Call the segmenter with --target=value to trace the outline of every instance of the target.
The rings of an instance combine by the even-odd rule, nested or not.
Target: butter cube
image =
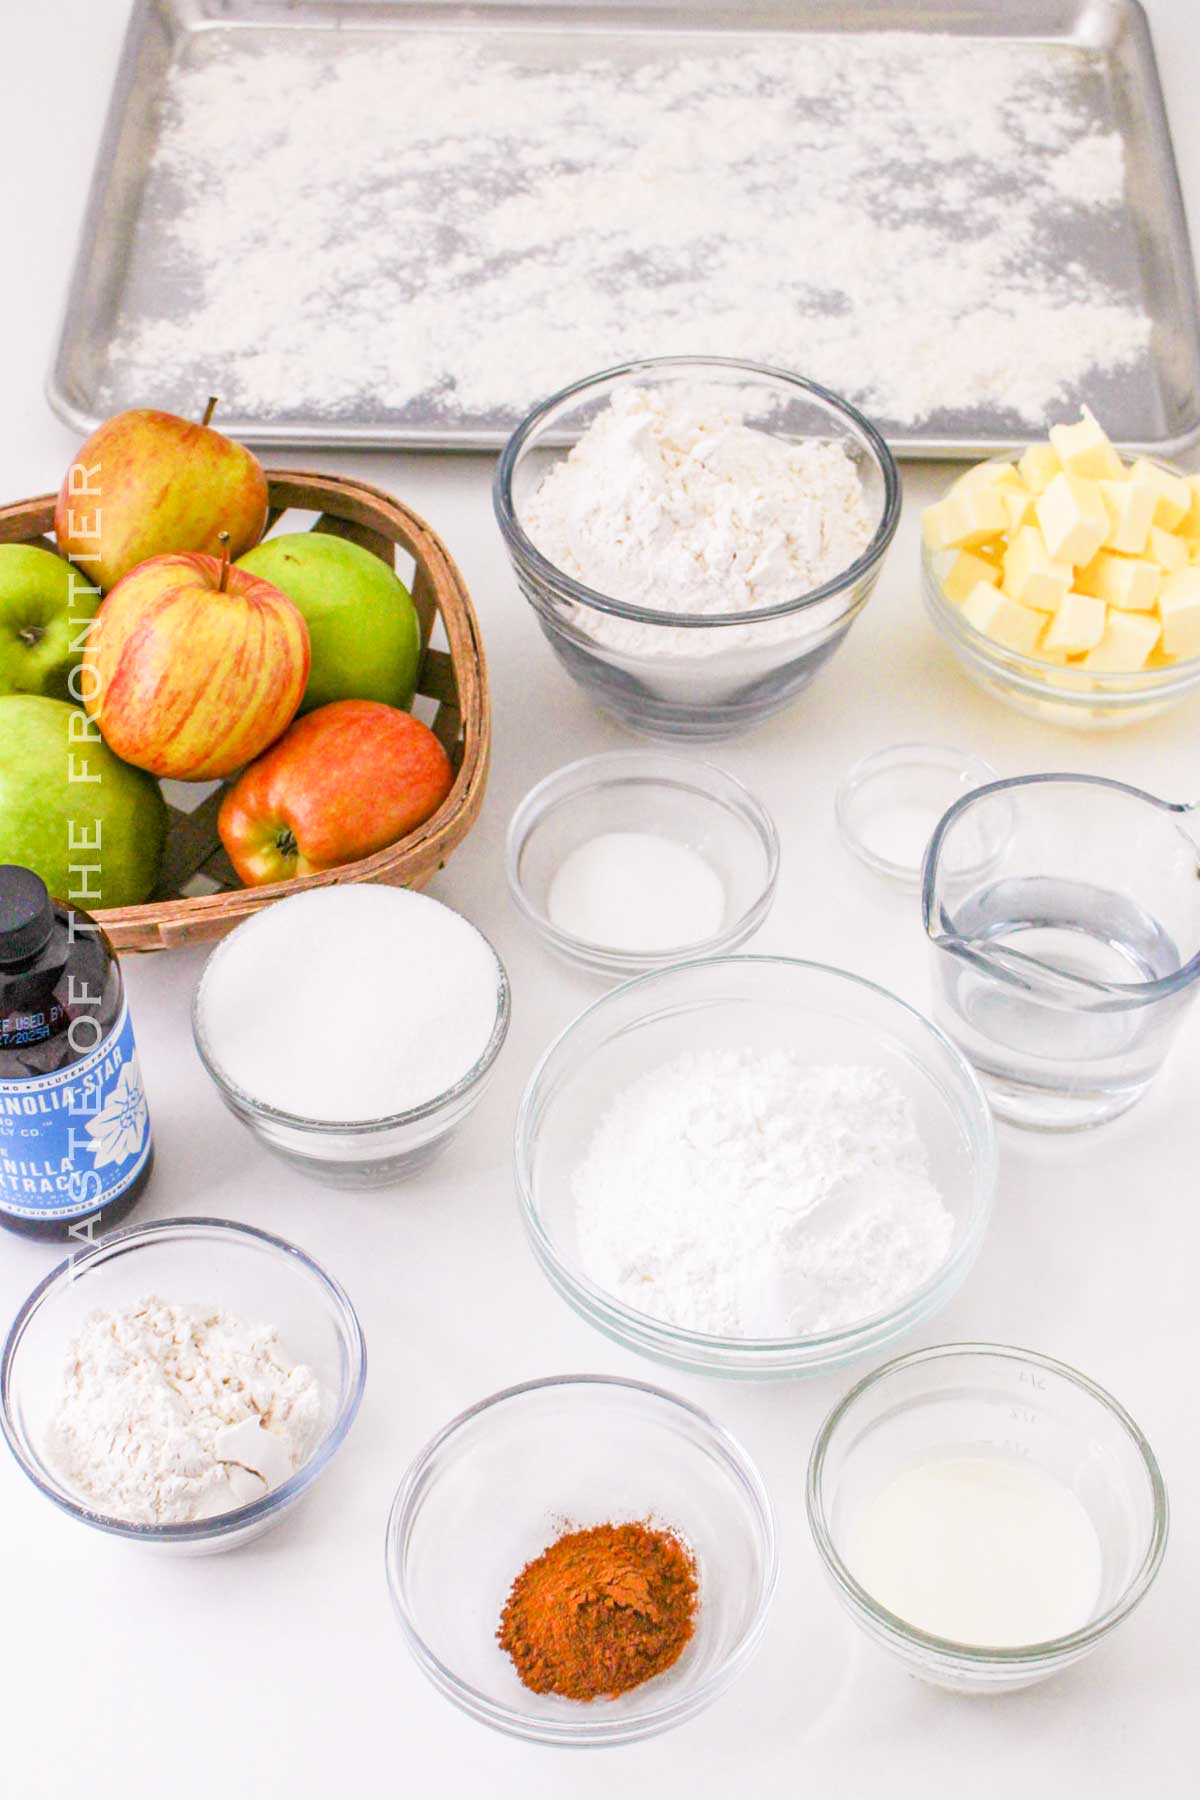
[[[1062,471],[1062,464],[1057,452],[1051,444],[1034,444],[1021,457],[1017,465],[1019,475],[1025,487],[1036,496],[1043,493],[1055,476]]]
[[[1181,537],[1158,526],[1152,526],[1149,535],[1147,554],[1160,568],[1172,574],[1187,565],[1188,559],[1187,545]]]
[[[1193,542],[1200,539],[1200,476],[1190,474],[1186,479],[1192,496],[1189,511],[1180,522],[1176,529],[1181,536]]]
[[[1108,605],[1131,611],[1146,611],[1152,609],[1162,586],[1163,573],[1157,564],[1148,560],[1122,556],[1107,550],[1101,550],[1091,562],[1075,574],[1074,587],[1081,593],[1101,599]]]
[[[1000,567],[968,550],[958,552],[942,581],[942,588],[948,600],[955,604],[961,604],[975,587],[981,584],[998,585],[1001,577]]]
[[[1021,605],[1048,612],[1054,611],[1073,583],[1073,565],[1051,558],[1039,527],[1035,524],[1019,529],[1007,548],[1004,559],[1004,591]]]
[[[1066,472],[1081,479],[1098,480],[1119,480],[1125,472],[1122,460],[1090,410],[1083,405],[1079,422],[1071,425],[1058,425],[1050,428],[1050,440]]]
[[[1142,669],[1159,640],[1162,628],[1156,619],[1145,614],[1113,611],[1109,613],[1101,640],[1083,657],[1083,668],[1117,673]]]
[[[1104,480],[1098,484],[1109,516],[1110,528],[1105,543],[1110,549],[1137,556],[1145,553],[1157,500],[1156,491],[1146,483],[1123,479],[1118,481]]]
[[[1162,624],[1161,647],[1165,654],[1174,658],[1200,655],[1200,568],[1190,567],[1167,577],[1158,598],[1157,607]]]
[[[990,483],[976,482],[946,496],[945,500],[925,510],[923,525],[926,544],[933,551],[955,548],[974,548],[1002,534],[1007,524],[1007,514],[998,490]]]
[[[1007,515],[1006,533],[1011,536],[1024,526],[1033,522],[1035,497],[1024,488],[1004,485],[999,490]]]
[[[963,603],[962,612],[972,626],[998,643],[1023,654],[1032,654],[1046,623],[1043,615],[1014,601],[989,584],[980,583]]]
[[[1157,496],[1153,523],[1169,531],[1174,531],[1190,512],[1193,492],[1187,480],[1171,474],[1146,458],[1138,458],[1132,466],[1131,477],[1134,481],[1145,483],[1154,489]]]
[[[1046,630],[1045,647],[1049,650],[1060,650],[1069,655],[1091,650],[1100,642],[1106,622],[1107,608],[1102,600],[1071,590],[1064,596]]]
[[[1016,467],[1013,463],[1005,461],[988,461],[970,467],[954,484],[949,492],[954,493],[976,483],[1000,487],[1019,487],[1021,483]]]
[[[1064,471],[1055,477],[1035,505],[1036,516],[1050,554],[1056,560],[1079,566],[1089,563],[1104,543],[1109,530],[1109,516],[1098,484],[1079,478]]]

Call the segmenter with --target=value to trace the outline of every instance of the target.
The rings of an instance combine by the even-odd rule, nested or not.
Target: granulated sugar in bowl
[[[507,1033],[510,993],[504,968],[484,935],[452,909],[420,893],[380,886],[350,885],[317,889],[290,897],[245,921],[213,952],[202,973],[192,1009],[196,1049],[227,1105],[270,1149],[303,1172],[335,1186],[381,1186],[400,1179],[429,1160],[477,1103]]]

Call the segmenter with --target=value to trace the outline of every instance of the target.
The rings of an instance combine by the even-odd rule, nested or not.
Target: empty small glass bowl
[[[494,511],[520,586],[563,668],[599,705],[635,731],[658,738],[715,739],[748,730],[789,704],[833,656],[872,591],[900,516],[900,479],[894,459],[876,428],[850,404],[799,375],[734,359],[667,357],[634,362],[586,378],[539,404],[513,433],[499,460],[494,487]],[[745,413],[745,424],[786,440],[817,439],[839,443],[858,467],[874,534],[852,566],[812,592],[752,612],[688,615],[632,604],[590,589],[548,561],[523,529],[525,507],[552,465],[575,444],[619,388],[669,384],[716,386],[733,390]],[[677,652],[680,631],[697,642],[696,653]],[[656,649],[646,648],[645,634],[658,638]]]
[[[1052,724],[1083,730],[1112,730],[1152,718],[1170,709],[1200,686],[1200,657],[1187,658],[1172,664],[1123,673],[1099,673],[1071,663],[1055,663],[1008,649],[972,626],[946,596],[941,583],[956,553],[935,553],[922,541],[922,589],[927,612],[938,634],[945,640],[970,678],[984,691],[1026,714]],[[1172,474],[1181,475],[1183,471],[1160,459],[1151,459]]]
[[[900,1357],[862,1379],[828,1415],[813,1446],[807,1482],[808,1517],[817,1548],[843,1606],[869,1637],[926,1682],[960,1691],[993,1694],[1028,1686],[1058,1672],[1085,1656],[1130,1613],[1150,1588],[1164,1555],[1168,1523],[1167,1495],[1154,1455],[1133,1420],[1109,1394],[1070,1367],[1034,1352],[987,1344],[950,1344]],[[975,1458],[990,1452],[1045,1473],[1073,1493],[1091,1521],[1100,1547],[1100,1589],[1092,1618],[1067,1636],[1010,1649],[958,1643],[923,1632],[884,1608],[858,1582],[846,1562],[846,1546],[860,1513],[892,1479],[922,1462],[962,1454]]]
[[[307,1119],[269,1104],[240,1088],[223,1069],[202,1019],[204,982],[209,969],[239,932],[253,930],[262,914],[250,917],[214,949],[203,970],[195,992],[192,1011],[193,1036],[198,1055],[227,1108],[272,1152],[299,1172],[325,1186],[343,1188],[376,1188],[397,1184],[428,1165],[455,1134],[483,1096],[507,1034],[510,1018],[510,989],[505,968],[489,943],[496,966],[496,1015],[492,1033],[478,1061],[451,1088],[420,1105],[384,1118],[343,1122]]]
[[[550,1744],[593,1747],[634,1742],[681,1724],[708,1707],[744,1670],[761,1640],[778,1573],[772,1506],[758,1472],[735,1439],[700,1409],[657,1388],[629,1380],[585,1375],[535,1381],[500,1392],[453,1419],[416,1458],[397,1491],[386,1530],[387,1577],[394,1609],[414,1659],[437,1688],[470,1716],[514,1737]],[[673,1667],[622,1696],[583,1703],[526,1689],[495,1639],[503,1607],[519,1571],[568,1529],[644,1520],[677,1533],[695,1556],[700,1591],[694,1635]]]
[[[913,742],[890,746],[861,758],[846,772],[835,794],[835,811],[840,834],[847,846],[863,864],[900,887],[919,891],[925,853],[934,830],[951,804],[966,793],[997,779],[997,772],[979,756],[950,746]],[[1000,840],[981,833],[967,854],[980,869],[986,868],[1002,846]]]
[[[550,948],[569,961],[599,973],[626,978],[680,959],[724,953],[745,943],[762,925],[774,901],[779,861],[778,834],[768,812],[740,782],[713,765],[664,752],[634,751],[594,755],[564,767],[533,787],[514,812],[507,836],[506,863],[509,886],[517,906]],[[636,951],[583,940],[555,925],[547,914],[550,887],[565,858],[594,838],[609,832],[642,833],[666,838],[696,852],[718,877],[725,892],[725,916],[716,935],[666,950]]]
[[[365,1384],[366,1356],[362,1331],[350,1301],[336,1280],[296,1246],[249,1226],[214,1219],[182,1218],[128,1228],[106,1236],[93,1248],[68,1258],[35,1288],[12,1324],[0,1364],[0,1425],[15,1457],[36,1487],[69,1516],[111,1535],[167,1553],[199,1555],[234,1549],[269,1530],[306,1494],[339,1451],[357,1414]],[[57,1404],[68,1345],[92,1311],[113,1311],[153,1296],[179,1304],[217,1305],[245,1319],[277,1327],[287,1355],[314,1370],[326,1405],[322,1434],[307,1462],[286,1481],[252,1503],[210,1519],[160,1525],[138,1524],[104,1515],[65,1482],[46,1457],[47,1432]]]
[[[935,1026],[897,997],[845,971],[785,958],[741,956],[682,963],[624,984],[588,1007],[550,1046],[529,1080],[519,1109],[515,1137],[515,1169],[520,1206],[532,1249],[552,1285],[578,1313],[614,1340],[642,1354],[693,1372],[748,1377],[788,1377],[828,1369],[888,1345],[939,1310],[958,1289],[978,1254],[990,1213],[997,1169],[994,1127],[982,1089],[964,1057]],[[866,1064],[886,1070],[910,1100],[933,1178],[955,1223],[951,1246],[940,1269],[899,1305],[842,1329],[792,1338],[734,1338],[695,1332],[634,1309],[593,1282],[583,1269],[578,1243],[572,1177],[587,1144],[618,1091],[686,1052],[747,1049],[792,1051],[813,1064]]]

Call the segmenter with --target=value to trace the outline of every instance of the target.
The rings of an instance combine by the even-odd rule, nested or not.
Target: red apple
[[[267,517],[268,491],[264,470],[251,452],[208,425],[212,402],[201,424],[159,410],[122,411],[102,424],[79,450],[64,479],[56,507],[55,530],[58,545],[105,593],[139,563],[161,554],[191,551],[217,553],[221,533],[227,531],[230,557],[235,559],[259,541]]]
[[[206,554],[181,554],[150,558],[125,577],[101,603],[85,647],[79,681],[85,708],[116,755],[160,777],[197,781],[230,775],[252,760],[283,732],[298,709],[307,681],[310,657],[307,627],[296,606],[273,585]]]
[[[244,773],[225,798],[219,816],[220,837],[241,881],[250,887],[336,867],[374,853],[409,833],[433,814],[452,788],[453,773],[448,756],[433,732],[409,714],[377,701],[346,700],[330,703],[298,719],[282,738]]]

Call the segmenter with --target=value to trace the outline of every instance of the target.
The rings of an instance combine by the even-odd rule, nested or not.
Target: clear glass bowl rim
[[[898,862],[872,850],[866,841],[853,827],[850,816],[852,803],[863,785],[875,777],[887,773],[889,766],[936,766],[949,772],[968,773],[983,772],[992,780],[998,779],[998,773],[986,759],[976,752],[963,750],[952,745],[925,740],[907,740],[884,746],[857,759],[842,776],[835,790],[835,816],[843,841],[860,862],[882,876],[910,890],[919,890],[922,882],[923,859],[915,865]],[[989,865],[990,857],[977,867],[984,869]],[[960,872],[967,876],[973,871],[969,869]]]
[[[886,1324],[890,1339],[925,1317],[931,1300],[943,1289],[952,1292],[977,1255],[991,1215],[998,1159],[994,1119],[977,1075],[961,1051],[930,1019],[889,990],[852,972],[811,960],[776,956],[743,955],[678,962],[627,981],[587,1005],[551,1042],[531,1072],[519,1104],[514,1133],[514,1159],[519,1206],[536,1253],[564,1294],[577,1297],[578,1308],[594,1323],[597,1313],[612,1324],[622,1343],[655,1344],[665,1353],[691,1349],[707,1357],[710,1369],[725,1355],[731,1369],[746,1373],[746,1358],[760,1352],[774,1359],[795,1357],[800,1368],[823,1352],[840,1360],[870,1349],[875,1335]],[[662,982],[683,972],[704,973],[716,967],[746,966],[799,969],[830,975],[881,998],[910,1015],[950,1058],[975,1104],[977,1137],[972,1133],[976,1193],[982,1192],[959,1245],[936,1272],[900,1304],[838,1330],[792,1338],[729,1337],[700,1333],[633,1310],[563,1260],[543,1223],[533,1195],[529,1141],[533,1100],[547,1065],[586,1020],[638,987]]]
[[[862,1377],[832,1408],[819,1429],[810,1454],[806,1483],[806,1505],[811,1533],[821,1559],[842,1594],[888,1634],[933,1655],[973,1664],[1010,1668],[1047,1662],[1088,1649],[1133,1610],[1149,1589],[1163,1560],[1169,1528],[1169,1505],[1163,1476],[1148,1441],[1126,1409],[1106,1390],[1069,1365],[1039,1352],[984,1341],[943,1344],[902,1354]],[[1024,1647],[993,1647],[964,1644],[919,1630],[880,1605],[857,1581],[840,1558],[828,1527],[820,1490],[825,1462],[836,1433],[862,1395],[895,1373],[927,1363],[965,1356],[998,1358],[1030,1364],[1066,1380],[1097,1401],[1124,1430],[1141,1459],[1152,1492],[1153,1526],[1144,1558],[1122,1595],[1107,1611],[1073,1633]]]
[[[319,1137],[330,1135],[365,1136],[401,1128],[426,1120],[466,1096],[490,1070],[506,1040],[511,1018],[511,990],[506,968],[490,940],[473,922],[463,919],[482,940],[493,957],[497,972],[497,1010],[492,1032],[478,1060],[451,1088],[406,1111],[372,1120],[339,1121],[311,1119],[282,1110],[249,1094],[225,1074],[206,1040],[200,1017],[200,1001],[204,981],[211,964],[242,927],[238,927],[212,949],[202,968],[192,997],[191,1016],[193,1037],[198,1056],[215,1086],[241,1111],[262,1122]],[[253,915],[243,923],[251,924],[258,915]]]
[[[1129,796],[1166,813],[1189,817],[1198,810],[1193,805],[1167,801],[1129,784],[1111,778],[1072,771],[1040,771],[1032,774],[998,779],[961,796],[947,810],[931,836],[923,866],[921,888],[923,925],[928,936],[936,942],[935,924],[952,936],[949,921],[937,915],[934,872],[943,840],[959,816],[973,804],[994,795],[1047,784],[1069,784],[1103,788]],[[1200,975],[1200,950],[1173,973],[1148,982],[1120,983],[1056,971],[1056,978],[1084,996],[1111,996],[1129,1005],[1149,1004],[1182,990]],[[1007,972],[961,945],[957,953],[968,958],[991,979],[1014,979]],[[1023,952],[1005,946],[1006,961],[1043,972],[1046,966]]]
[[[456,1415],[428,1441],[406,1470],[390,1509],[385,1538],[385,1566],[390,1595],[410,1650],[435,1685],[474,1716],[517,1736],[551,1743],[608,1744],[647,1737],[696,1715],[723,1691],[752,1657],[762,1638],[778,1579],[779,1557],[774,1507],[760,1472],[736,1436],[703,1409],[662,1387],[631,1378],[583,1373],[540,1378],[510,1386],[480,1400]],[[699,1426],[749,1500],[757,1523],[764,1575],[752,1622],[734,1652],[697,1687],[660,1707],[616,1719],[540,1720],[491,1698],[457,1676],[426,1644],[409,1610],[401,1566],[416,1504],[423,1496],[424,1479],[435,1458],[460,1430],[496,1407],[544,1390],[580,1386],[620,1389],[651,1397],[689,1415]]]
[[[66,1257],[37,1284],[19,1310],[9,1330],[0,1359],[0,1428],[17,1462],[39,1491],[67,1514],[112,1535],[132,1541],[162,1544],[204,1542],[244,1530],[287,1506],[316,1480],[342,1445],[357,1415],[365,1389],[367,1362],[365,1340],[356,1312],[341,1284],[313,1258],[297,1246],[273,1234],[236,1221],[200,1216],[157,1220],[113,1231],[81,1255]],[[211,1519],[154,1525],[139,1524],[100,1513],[47,1483],[29,1461],[10,1418],[9,1398],[13,1364],[27,1326],[61,1280],[75,1281],[92,1264],[136,1250],[141,1242],[156,1243],[180,1234],[243,1238],[300,1262],[327,1291],[352,1349],[350,1378],[336,1414],[309,1460],[283,1483],[252,1502]]]
[[[497,522],[511,553],[551,590],[572,603],[642,623],[684,629],[710,629],[760,623],[789,616],[853,587],[877,566],[891,542],[899,522],[901,506],[901,480],[895,459],[878,429],[849,402],[814,381],[779,367],[730,357],[684,355],[637,359],[597,372],[558,390],[531,410],[512,432],[498,460],[493,485],[493,505]],[[884,505],[880,522],[869,544],[852,564],[822,585],[798,597],[764,608],[730,613],[680,614],[617,600],[579,582],[545,558],[519,524],[512,501],[512,480],[519,458],[550,412],[602,384],[631,375],[692,368],[738,370],[749,384],[756,380],[785,384],[818,401],[848,422],[869,448],[884,482]]]
[[[742,942],[766,915],[774,899],[780,864],[780,839],[774,820],[756,795],[738,779],[714,763],[666,749],[649,748],[603,752],[579,758],[550,773],[528,790],[511,815],[506,835],[505,862],[509,890],[520,912],[546,940],[576,959],[600,953],[612,968],[627,966],[631,974],[645,970],[647,952],[623,951],[576,937],[556,926],[533,905],[519,876],[520,851],[542,817],[548,791],[564,779],[588,770],[599,781],[626,772],[633,779],[638,765],[653,762],[675,765],[681,779],[693,773],[727,790],[726,801],[758,836],[766,856],[767,874],[759,892],[737,919],[709,938],[654,959],[687,960],[710,957],[725,946]],[[648,773],[641,778],[644,785],[655,785],[660,778]],[[720,806],[724,802],[705,792],[704,798]]]

